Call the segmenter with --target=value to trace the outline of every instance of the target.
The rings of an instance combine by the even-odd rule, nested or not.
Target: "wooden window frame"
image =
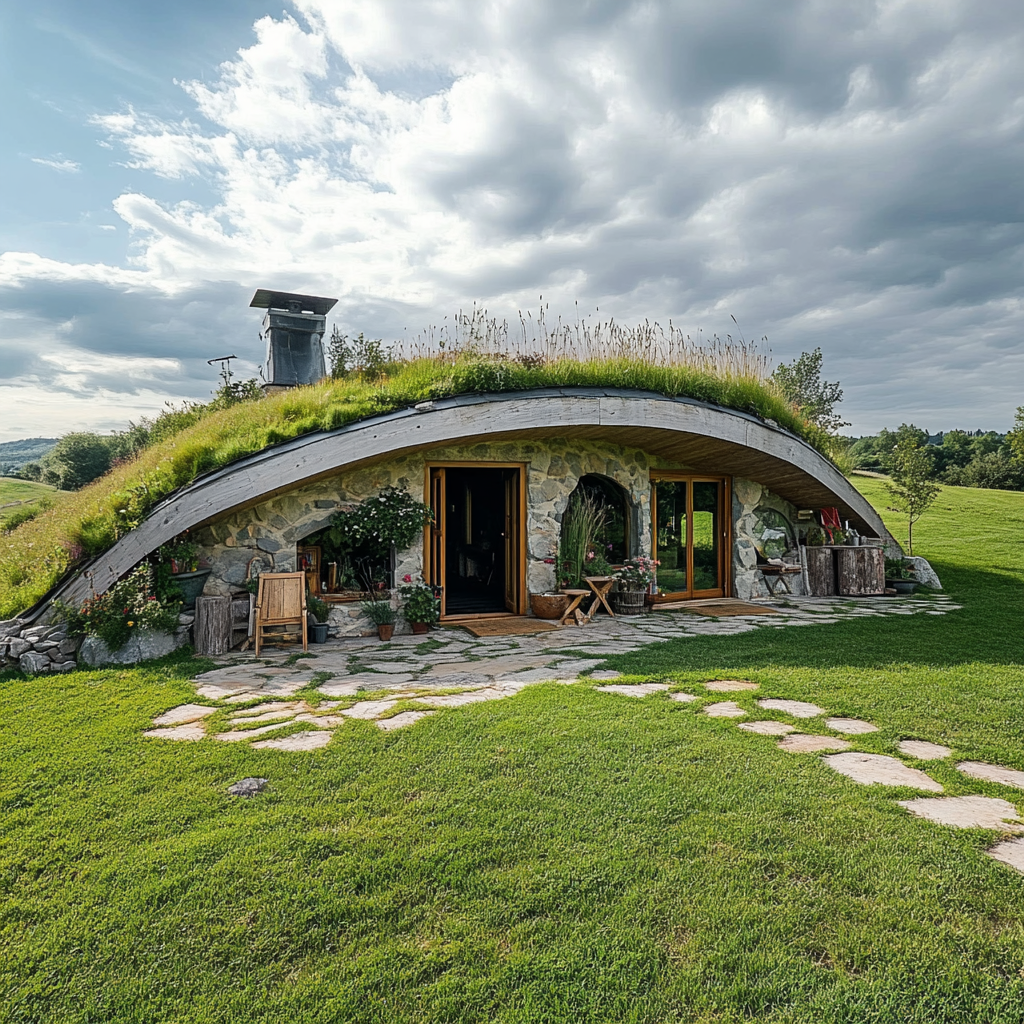
[[[651,518],[652,558],[657,559],[658,546],[656,485],[659,481],[687,483],[687,590],[657,595],[654,601],[669,601],[702,599],[729,596],[732,592],[732,547],[733,539],[731,503],[732,477],[658,470],[650,472],[650,510]],[[696,591],[692,589],[693,575],[693,483],[706,483],[721,484],[719,567],[722,586],[711,590]]]

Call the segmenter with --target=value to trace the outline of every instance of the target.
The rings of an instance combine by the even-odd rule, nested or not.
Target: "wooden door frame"
[[[528,462],[483,461],[479,460],[430,460],[425,462],[425,493],[428,505],[432,499],[431,476],[433,469],[513,469],[519,472],[519,499],[517,513],[519,517],[518,542],[518,564],[515,568],[517,594],[515,611],[448,616],[445,609],[446,590],[442,590],[441,621],[454,621],[462,619],[504,617],[511,615],[525,615],[529,603],[526,590],[527,542],[527,476]],[[428,524],[424,531],[424,579],[432,578],[434,569],[433,562],[432,525]],[[443,588],[446,583],[446,558],[442,555],[438,576]],[[446,524],[442,524],[442,546],[446,550],[448,538]],[[442,490],[447,491],[446,479]]]
[[[729,596],[732,591],[732,547],[733,537],[731,505],[732,477],[679,471],[653,470],[649,473],[651,489],[650,498],[652,549],[652,558],[657,559],[657,516],[656,483],[660,481],[687,483],[687,591],[657,596],[655,600],[686,600]],[[721,484],[721,508],[720,512],[722,524],[719,550],[721,587],[712,590],[696,591],[692,590],[693,576],[693,556],[692,547],[693,525],[693,484],[705,482]]]

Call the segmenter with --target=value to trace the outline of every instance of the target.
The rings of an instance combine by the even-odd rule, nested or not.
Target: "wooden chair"
[[[260,574],[257,601],[255,607],[255,652],[258,657],[264,636],[275,641],[289,637],[297,636],[299,629],[288,630],[287,626],[297,626],[301,631],[303,651],[308,651],[306,595],[306,573],[300,572]],[[286,627],[282,632],[270,632],[268,627]]]

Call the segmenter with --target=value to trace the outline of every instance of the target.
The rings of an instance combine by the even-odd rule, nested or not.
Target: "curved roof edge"
[[[834,504],[849,518],[895,546],[876,511],[831,462],[809,444],[783,428],[747,413],[692,399],[626,389],[561,387],[493,394],[466,395],[426,401],[413,408],[384,414],[332,430],[303,435],[245,457],[200,477],[162,501],[139,526],[52,594],[70,603],[81,602],[92,592],[102,593],[140,561],[177,534],[316,479],[390,456],[451,444],[556,435],[605,440],[663,455],[682,465],[711,465],[727,475],[749,476],[797,504],[812,507]]]

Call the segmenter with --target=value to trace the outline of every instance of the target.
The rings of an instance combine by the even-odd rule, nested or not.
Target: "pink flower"
[[[409,574],[405,574],[403,577],[403,582],[408,584],[412,582],[412,576]]]

